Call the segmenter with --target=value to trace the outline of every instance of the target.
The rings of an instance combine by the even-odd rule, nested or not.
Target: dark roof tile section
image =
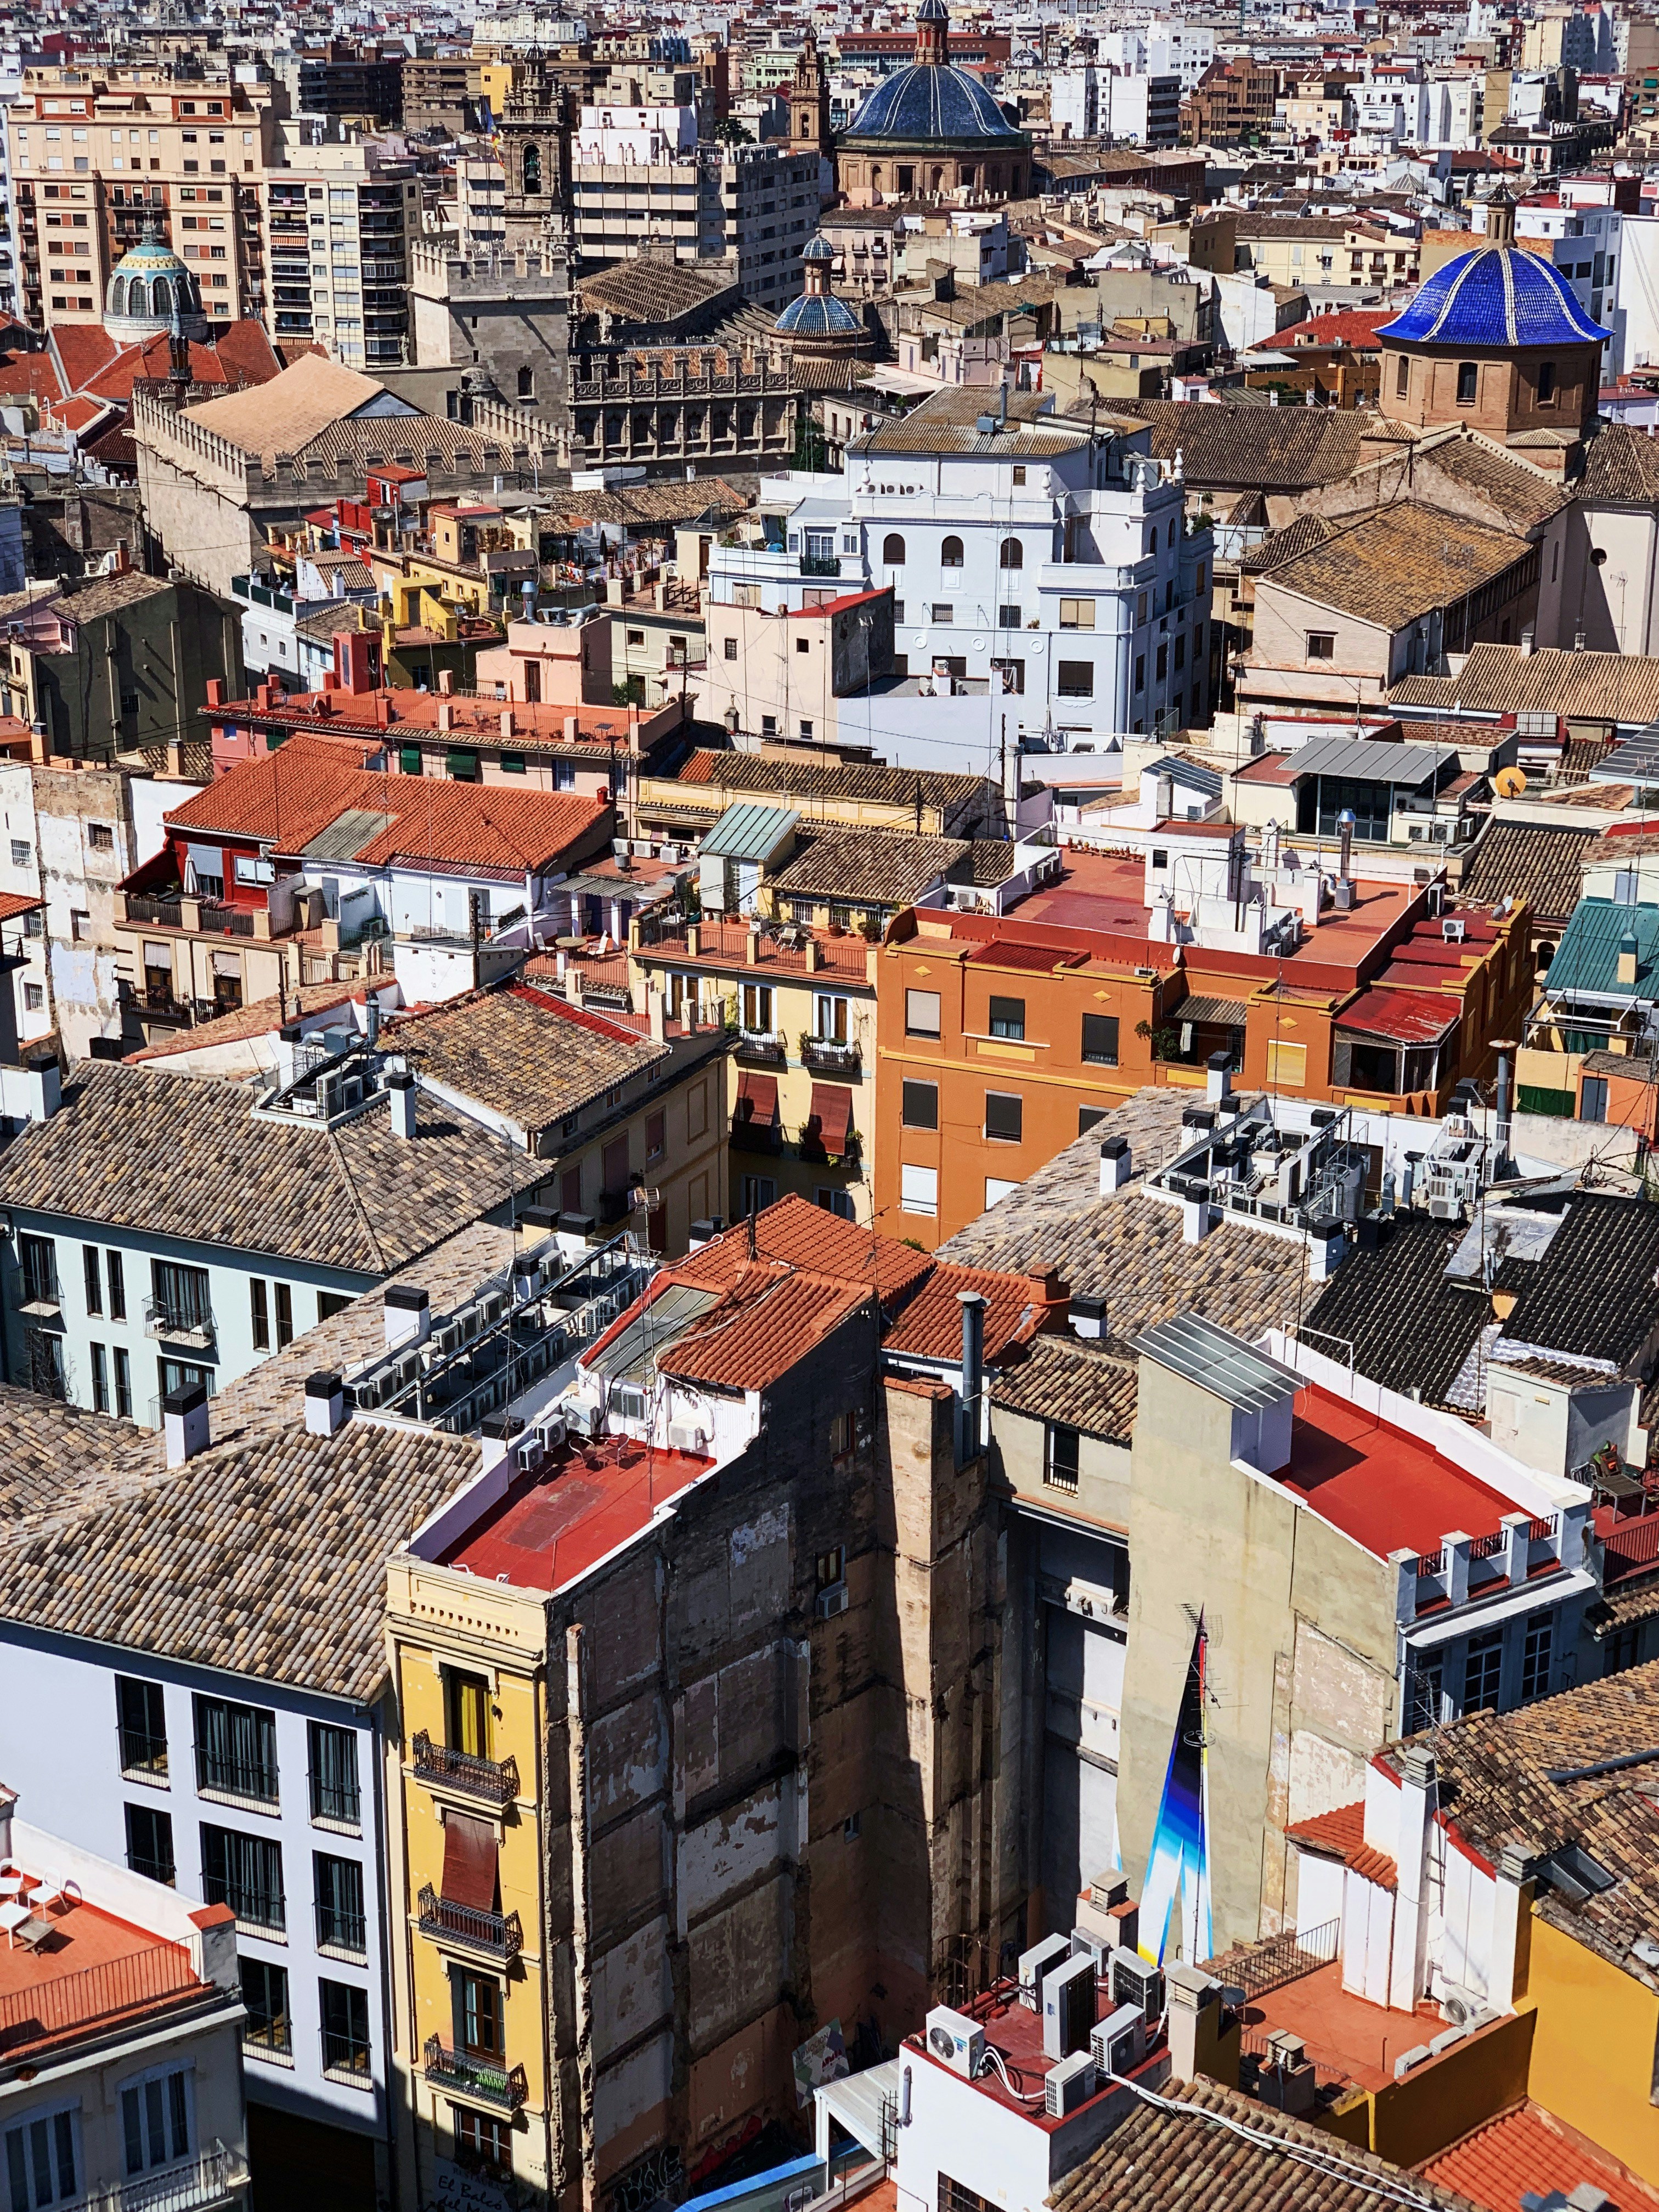
[[[116,1063],[81,1066],[56,1116],[28,1128],[0,1156],[0,1204],[89,1223],[125,1227],[378,1277],[398,1269],[505,1198],[508,1175],[521,1191],[545,1179],[547,1165],[506,1149],[500,1136],[453,1110],[422,1101],[412,1140],[394,1135],[384,1101],[329,1130],[254,1118],[255,1093],[248,1085]]]
[[[1461,1224],[1447,1225],[1422,1213],[1396,1216],[1375,1251],[1354,1251],[1345,1260],[1309,1310],[1304,1322],[1313,1349],[1344,1359],[1351,1345],[1356,1371],[1382,1387],[1407,1395],[1415,1388],[1431,1405],[1445,1406],[1454,1382],[1491,1316],[1488,1302],[1475,1290],[1447,1281],[1444,1268],[1465,1232]]]
[[[1352,477],[1361,459],[1363,440],[1373,418],[1358,410],[1261,407],[1224,403],[1152,400],[1113,402],[1116,412],[1141,416],[1152,425],[1152,451],[1160,459],[1173,461],[1178,450],[1182,455],[1185,480],[1191,485],[1242,490],[1296,491]]]
[[[802,828],[792,859],[773,880],[778,895],[872,902],[896,908],[910,904],[941,878],[960,871],[966,878],[974,851],[969,841],[860,828]]]
[[[1504,1322],[1504,1339],[1553,1352],[1612,1360],[1624,1371],[1638,1360],[1659,1326],[1659,1205],[1596,1193],[1579,1192],[1570,1200],[1563,1224],[1551,1243],[1547,1260]]]
[[[654,1069],[668,1058],[667,1047],[641,1038],[618,1024],[528,985],[513,985],[505,989],[471,994],[426,1012],[399,1019],[384,1033],[387,1048],[401,1054],[416,1076],[489,1108],[533,1136],[617,1085]]]
[[[1492,905],[1506,896],[1528,901],[1536,921],[1565,922],[1581,897],[1583,861],[1595,841],[1595,831],[1495,819],[1489,823],[1466,865],[1458,888],[1462,899],[1481,905]]]
[[[793,803],[817,799],[866,800],[898,805],[921,804],[950,807],[976,800],[995,805],[995,786],[982,777],[951,772],[900,769],[877,763],[826,763],[770,760],[701,748],[680,768],[678,782],[750,793],[774,793]]]
[[[1271,584],[1319,605],[1395,630],[1437,607],[1456,603],[1526,556],[1529,549],[1513,535],[1452,518],[1427,507],[1400,504],[1370,516],[1273,573]]]
[[[1659,499],[1659,441],[1626,423],[1604,423],[1588,446],[1583,469],[1571,489],[1580,501],[1650,507]]]
[[[994,1405],[999,1408],[1039,1420],[1063,1425],[1103,1440],[1127,1444],[1132,1434],[1137,1401],[1138,1365],[1104,1349],[1047,1332],[1032,1339],[1020,1357],[1000,1368],[991,1389]]]

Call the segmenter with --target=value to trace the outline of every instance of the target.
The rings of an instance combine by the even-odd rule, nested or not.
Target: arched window
[[[534,398],[534,379],[532,370],[526,367],[519,368],[517,375],[518,396],[521,398]]]
[[[542,191],[542,165],[539,148],[533,143],[526,145],[524,150],[522,164],[522,189],[526,196],[539,195]]]
[[[964,563],[963,543],[959,537],[949,536],[943,542],[941,551],[941,566],[945,568],[962,568]]]
[[[1403,355],[1399,359],[1396,374],[1396,397],[1401,398],[1408,397],[1410,370],[1410,357]]]
[[[118,276],[113,281],[111,289],[108,312],[112,315],[119,317],[125,313],[125,303],[128,279]]]
[[[149,313],[153,316],[170,313],[173,305],[172,288],[166,278],[158,276],[151,281]],[[132,288],[134,311],[142,313],[141,295],[143,289],[141,283],[135,279]]]
[[[1169,526],[1167,538],[1167,545],[1172,550],[1176,544],[1177,532],[1176,525],[1172,521]]]
[[[1536,374],[1536,402],[1540,406],[1554,404],[1557,389],[1556,376],[1556,364],[1552,361],[1540,362]]]
[[[942,191],[944,185],[944,171],[941,166],[934,166],[931,171],[931,189],[933,193],[937,194]]]
[[[902,566],[906,559],[905,542],[902,535],[896,533],[888,533],[884,539],[882,557],[884,565]]]
[[[880,165],[872,165],[870,173],[870,182],[872,189],[878,193],[881,190],[883,182],[883,173]]]
[[[1002,570],[1020,570],[1023,567],[1023,546],[1018,538],[1010,538],[1002,541],[1000,550],[1000,566]]]
[[[1456,398],[1459,404],[1473,404],[1477,398],[1478,367],[1474,362],[1459,363],[1457,373]]]
[[[976,170],[972,165],[963,167],[959,172],[962,184],[970,190],[974,188],[976,179]]]

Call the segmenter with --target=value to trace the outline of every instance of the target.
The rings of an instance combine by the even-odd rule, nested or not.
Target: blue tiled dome
[[[788,305],[778,317],[775,328],[778,333],[799,338],[828,338],[861,335],[863,326],[859,318],[846,304],[830,294],[818,295],[808,293]]]
[[[918,21],[949,21],[949,12],[947,0],[921,0],[921,3],[917,9],[915,20]]]
[[[814,261],[834,262],[836,251],[822,235],[815,235],[802,249],[801,258],[803,262]]]
[[[963,70],[945,65],[915,64],[899,70],[875,88],[843,134],[843,142],[890,141],[910,147],[932,143],[994,141],[1022,143],[1021,134],[1010,125],[983,86]],[[938,21],[946,15],[942,0],[933,17],[925,13],[931,0],[923,0],[922,21]]]
[[[1458,346],[1538,348],[1603,343],[1611,334],[1589,319],[1556,268],[1540,258],[1512,245],[1480,246],[1449,261],[1425,282],[1404,312],[1376,331],[1380,339]]]

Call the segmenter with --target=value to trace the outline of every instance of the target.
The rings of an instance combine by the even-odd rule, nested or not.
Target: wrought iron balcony
[[[528,2090],[526,2073],[521,2063],[508,2067],[448,2048],[435,2033],[426,2041],[423,2055],[423,2070],[429,2084],[443,2092],[457,2094],[510,2112],[517,2111],[527,2100]]]
[[[510,1802],[519,1794],[520,1782],[515,1759],[510,1756],[499,1762],[434,1743],[426,1731],[416,1733],[411,1745],[414,1768],[417,1779],[470,1796],[498,1807]]]
[[[507,1964],[518,1955],[523,1946],[521,1923],[516,1911],[502,1915],[462,1905],[441,1898],[428,1883],[421,1890],[417,1902],[419,1930],[432,1939]]]
[[[736,1042],[736,1056],[740,1061],[782,1066],[787,1062],[787,1052],[786,1037],[780,1032],[738,1028]]]
[[[144,1333],[151,1338],[180,1341],[198,1348],[210,1347],[216,1340],[216,1328],[211,1308],[204,1304],[182,1303],[151,1297],[144,1300]]]
[[[841,1042],[805,1035],[800,1042],[802,1063],[810,1069],[846,1076],[857,1076],[861,1070],[861,1050],[859,1042]]]
[[[803,576],[826,577],[840,577],[842,566],[839,557],[803,554],[799,560],[799,574]]]

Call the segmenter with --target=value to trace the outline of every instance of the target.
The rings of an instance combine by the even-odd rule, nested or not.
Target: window
[[[902,535],[889,532],[884,538],[882,557],[884,564],[892,566],[902,566],[906,559],[905,542]]]
[[[1270,1088],[1301,1089],[1305,1086],[1307,1051],[1306,1045],[1269,1040],[1267,1053],[1267,1080]]]
[[[105,1346],[94,1341],[89,1346],[92,1371],[94,1411],[107,1413],[108,1403],[107,1365]]]
[[[750,1032],[770,1034],[772,1030],[773,994],[771,987],[744,983],[741,994],[742,1018],[741,1027]]]
[[[320,1950],[366,1955],[366,1928],[362,1868],[361,1863],[318,1852],[313,1856],[317,1942]]]
[[[204,1791],[251,1800],[260,1804],[276,1805],[279,1795],[274,1711],[270,1710],[198,1694],[194,1698],[198,1785]]]
[[[1119,1064],[1119,1017],[1086,1014],[1082,1017],[1082,1060],[1088,1064],[1114,1066]]]
[[[1465,1714],[1483,1710],[1497,1711],[1499,1698],[1503,1650],[1503,1632],[1500,1627],[1470,1638],[1465,1662],[1463,1708]]]
[[[25,1007],[27,1012],[39,1012],[43,1010],[45,996],[44,986],[26,981],[24,988]]]
[[[1547,1695],[1550,1687],[1553,1620],[1553,1614],[1547,1613],[1527,1623],[1523,1647],[1521,1696],[1524,1702]]]
[[[906,1213],[931,1218],[937,1216],[938,1172],[935,1169],[904,1164],[901,1169],[901,1211]]]
[[[285,1929],[285,1902],[280,1846],[276,1841],[203,1824],[200,1830],[204,1892],[206,1903],[229,1905],[238,1922],[255,1929]]]
[[[1027,482],[1027,470],[1024,465],[1015,465],[1012,471],[1012,480],[1013,484],[1018,487],[1025,485]]]
[[[1440,1724],[1443,1716],[1443,1651],[1420,1654],[1418,1663],[1409,1666],[1408,1680],[1410,1698],[1407,1727],[1409,1733]]]
[[[814,1202],[820,1209],[827,1211],[839,1218],[851,1220],[856,1218],[854,1201],[850,1193],[839,1188],[819,1186],[815,1188]]]
[[[233,873],[235,882],[245,884],[270,886],[275,880],[275,865],[270,860],[257,855],[239,854],[234,856]],[[418,768],[413,772],[419,773]]]
[[[444,1674],[447,1747],[472,1756],[489,1758],[489,1686],[486,1679],[446,1668]]]
[[[361,1824],[361,1806],[356,1737],[351,1729],[312,1721],[308,1725],[309,1770],[311,1815],[313,1821],[356,1827]]]
[[[32,857],[32,848],[29,842],[13,838],[10,842],[11,863],[17,867],[27,867],[30,865]]]
[[[250,1279],[250,1301],[252,1338],[255,1350],[268,1351],[270,1344],[270,1322],[266,1283],[261,1279],[254,1278]]]
[[[291,1286],[280,1281],[275,1287],[275,1298],[276,1325],[276,1341],[279,1350],[291,1342],[294,1334]]]
[[[166,1783],[168,1766],[163,1692],[161,1684],[118,1675],[115,1680],[120,1766],[124,1775]]]
[[[129,1420],[132,1416],[132,1405],[129,1354],[125,1348],[115,1346],[112,1351],[115,1386],[115,1409],[118,1418]]]
[[[529,367],[520,368],[517,375],[518,397],[521,398],[534,398],[534,380],[533,372]]]
[[[1074,1496],[1079,1487],[1079,1431],[1073,1428],[1051,1423],[1047,1426],[1044,1468],[1044,1484]]]
[[[1057,694],[1061,697],[1091,698],[1094,694],[1094,671],[1092,663],[1062,659],[1057,663]]]
[[[152,1261],[154,1304],[156,1320],[169,1331],[180,1333],[205,1331],[211,1328],[209,1271],[179,1263],[155,1260]]]
[[[1059,626],[1061,630],[1091,631],[1095,629],[1095,601],[1088,599],[1063,599],[1060,600]]]
[[[1025,1035],[1025,1004],[1024,1000],[993,995],[989,1001],[989,1033],[992,1037],[1023,1042]]]
[[[1333,660],[1334,656],[1335,637],[1333,633],[1310,632],[1306,634],[1305,647],[1307,660]]]
[[[24,1304],[57,1306],[59,1303],[56,1274],[54,1239],[20,1231],[18,1243]]]
[[[94,823],[88,824],[88,841],[91,850],[106,852],[113,850],[114,837],[112,827],[107,824]]]
[[[511,2175],[512,2154],[511,2124],[504,2118],[485,2115],[453,2105],[456,2162],[465,2168],[473,2168],[501,2179]]]
[[[1556,367],[1553,362],[1545,362],[1539,364],[1536,374],[1536,403],[1541,407],[1553,405],[1557,396]]]
[[[97,1247],[87,1246],[83,1248],[83,1266],[85,1289],[86,1310],[88,1316],[101,1316],[103,1310],[99,1251]]]
[[[1396,370],[1396,397],[1402,398],[1407,396],[1409,385],[1410,362],[1408,356],[1401,356],[1399,359]]]
[[[370,2067],[367,1991],[325,1979],[319,1982],[322,2019],[322,2044],[325,2074],[368,2083]]]
[[[171,1814],[152,1807],[129,1804],[125,1807],[127,1862],[131,1870],[159,1883],[172,1887],[175,1878]]]
[[[816,1586],[819,1592],[840,1586],[845,1580],[845,1547],[836,1546],[816,1556],[815,1563]]]
[[[659,1112],[646,1117],[646,1156],[647,1163],[661,1158],[665,1150],[665,1112]]]
[[[964,564],[963,540],[954,535],[945,537],[941,547],[940,563],[942,568],[962,568]]]
[[[931,620],[933,624],[940,626],[952,626],[954,623],[954,603],[934,602],[931,608]]]
[[[1023,610],[1018,605],[1000,604],[997,611],[997,624],[999,628],[1017,629],[1022,625]]]
[[[289,2005],[287,1972],[283,1966],[245,1955],[240,1961],[241,1995],[248,2015],[242,2028],[244,2049],[259,2057],[286,2057],[292,2054],[292,2025]]]
[[[505,2051],[502,1990],[495,1978],[456,1967],[451,1969],[452,1996],[456,2045],[460,2051],[475,2057],[500,2057]]]
[[[322,1322],[343,1310],[353,1303],[352,1293],[318,1291],[318,1319]]]
[[[726,660],[735,662],[739,655],[737,638],[728,636],[723,640],[723,654]]]
[[[1472,362],[1464,362],[1458,365],[1456,382],[1456,402],[1461,405],[1473,404],[1477,398],[1478,366]]]
[[[185,2159],[191,2149],[190,2075],[187,2069],[178,2068],[156,2073],[124,2087],[120,2093],[125,2172],[129,2178]]]
[[[999,555],[999,568],[1005,571],[1023,569],[1023,545],[1018,538],[1009,538],[1001,542]]]
[[[941,998],[939,993],[914,989],[906,989],[906,1034],[937,1038],[940,1036]]]
[[[740,1190],[740,1212],[744,1217],[763,1211],[776,1201],[776,1182],[774,1177],[745,1174],[742,1178]]]
[[[830,1422],[830,1440],[832,1460],[840,1461],[852,1453],[854,1442],[854,1422],[853,1414],[849,1410],[833,1415]]]
[[[37,939],[45,938],[45,915],[38,907],[26,912],[23,917],[24,933],[27,938]]]
[[[844,1044],[848,1040],[848,1002],[846,998],[830,994],[815,994],[815,1034],[818,1042]]]
[[[6,2130],[4,2139],[11,2212],[33,2212],[33,2208],[56,2205],[74,2197],[77,2192],[76,2111],[72,2108],[34,2117]]]
[[[1023,1101],[1019,1095],[987,1092],[985,1101],[985,1119],[984,1132],[987,1138],[1004,1141],[1020,1142],[1023,1135]]]
[[[939,1126],[939,1091],[937,1084],[907,1079],[902,1082],[902,1127],[935,1131]]]

